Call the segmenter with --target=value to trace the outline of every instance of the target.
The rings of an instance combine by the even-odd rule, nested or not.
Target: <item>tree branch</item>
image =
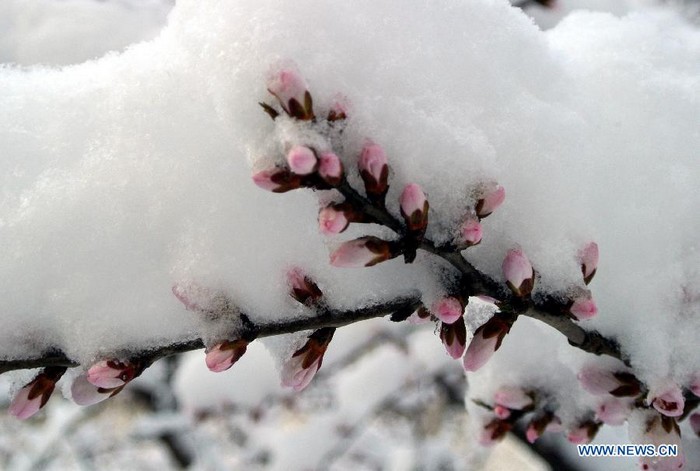
[[[296,318],[256,323],[252,322],[246,322],[242,331],[232,332],[232,336],[240,337],[251,336],[260,338],[292,333],[308,330],[315,330],[325,327],[340,327],[365,320],[385,316],[397,311],[414,310],[420,306],[420,297],[417,293],[391,301],[369,305],[355,310],[340,311],[328,310],[322,315],[305,318]],[[5,360],[0,360],[0,374],[12,370],[37,368],[51,366],[76,367],[80,364],[73,360],[64,352],[58,349],[48,349],[42,354],[33,358],[28,358]],[[184,352],[201,349],[205,347],[203,340],[199,338],[165,343],[156,347],[147,349],[141,352],[133,352],[125,351],[115,356],[123,355],[130,360],[137,360],[149,364],[159,359]]]

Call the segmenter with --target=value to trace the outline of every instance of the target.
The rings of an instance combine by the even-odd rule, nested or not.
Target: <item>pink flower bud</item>
[[[66,370],[65,368],[55,367],[47,367],[31,381],[18,391],[10,404],[8,412],[19,419],[24,420],[34,415],[46,404],[54,390],[56,382],[59,380]]]
[[[206,356],[205,361],[209,370],[213,372],[221,372],[228,369],[239,360],[246,351],[249,342],[242,339],[231,341],[224,341],[217,344],[212,347],[206,349]]]
[[[302,183],[299,175],[293,173],[286,169],[276,167],[272,169],[263,170],[253,175],[253,182],[259,187],[266,190],[277,193],[283,193],[295,189],[300,188]]]
[[[322,365],[323,357],[336,329],[334,328],[323,328],[316,331],[310,335],[308,340],[303,347],[296,351],[290,359],[285,364],[282,369],[282,385],[286,387],[290,387],[297,391],[301,391],[308,385]]]
[[[468,246],[473,246],[478,244],[481,242],[483,235],[483,229],[481,223],[476,219],[470,218],[461,226],[460,233],[460,237],[459,242]]]
[[[454,359],[460,358],[464,353],[466,345],[466,328],[463,317],[459,317],[456,321],[451,324],[441,323],[440,336],[442,342],[445,347],[448,354]]]
[[[502,270],[508,286],[515,295],[519,297],[524,297],[530,294],[534,286],[534,271],[529,260],[521,250],[513,249],[508,251],[502,265]]]
[[[319,227],[322,234],[327,235],[334,235],[343,232],[348,226],[350,222],[345,211],[341,210],[342,206],[336,205],[332,205],[322,209],[319,213]]]
[[[123,362],[116,360],[99,361],[87,370],[87,380],[92,384],[100,388],[111,389],[123,386],[141,373],[139,365],[127,361]]]
[[[409,230],[413,232],[424,232],[427,226],[428,220],[428,216],[429,204],[424,193],[419,185],[413,183],[406,185],[399,198],[400,206],[400,210]]]
[[[631,442],[642,444],[650,444],[657,447],[661,445],[676,445],[679,449],[677,456],[661,457],[642,457],[639,461],[641,469],[650,470],[678,470],[683,468],[685,464],[685,457],[681,449],[681,443],[680,430],[675,419],[661,415],[650,410],[643,410],[637,409],[630,415],[628,428]]]
[[[123,388],[123,386],[116,388],[108,389],[100,388],[88,382],[86,375],[79,375],[74,381],[71,387],[71,393],[73,401],[77,404],[83,406],[87,406],[95,404],[105,400],[119,393]]]
[[[294,299],[303,304],[311,306],[319,302],[323,294],[315,282],[299,268],[292,268],[287,273],[287,278],[288,284],[291,290],[290,294]]]
[[[504,438],[507,433],[512,429],[512,424],[504,420],[494,419],[483,427],[478,440],[480,445],[485,446],[491,446]]]
[[[430,311],[441,321],[446,324],[452,324],[462,317],[465,308],[460,300],[454,297],[448,297],[437,300],[431,307]]]
[[[370,199],[374,199],[383,198],[388,189],[388,164],[386,156],[382,147],[377,144],[369,142],[363,147],[358,164],[361,176],[363,180],[367,194]]]
[[[286,158],[291,171],[297,175],[307,175],[313,173],[316,169],[318,164],[318,160],[313,150],[305,146],[298,146],[298,145],[291,148],[288,152]]]
[[[585,283],[589,284],[596,272],[599,259],[599,250],[598,245],[594,242],[590,242],[579,251],[579,258]]]
[[[330,262],[332,266],[345,268],[368,267],[390,259],[398,255],[392,252],[392,245],[388,242],[372,236],[367,236],[344,243],[333,252],[330,257]]]
[[[650,391],[647,400],[657,411],[666,416],[671,417],[678,417],[682,415],[684,410],[685,402],[682,390],[677,384],[670,384],[661,389],[655,389]]]
[[[539,415],[530,421],[526,430],[526,438],[529,443],[534,443],[545,431],[554,432],[558,432],[562,431],[561,426],[561,421],[550,412],[546,412]]]
[[[700,373],[695,373],[692,378],[690,383],[689,388],[694,395],[698,397],[700,397]]]
[[[507,408],[500,405],[496,405],[493,410],[494,411],[494,415],[498,418],[504,420],[510,417],[511,413],[511,411]]]
[[[505,196],[505,191],[503,187],[498,184],[494,189],[490,191],[482,198],[478,200],[476,207],[476,213],[479,218],[483,218],[488,216],[504,202]]]
[[[522,410],[528,408],[534,404],[533,399],[531,395],[526,393],[525,391],[518,387],[500,387],[494,394],[494,402],[511,410]]]
[[[307,120],[314,119],[311,96],[307,89],[307,86],[304,80],[296,70],[288,69],[283,69],[271,75],[268,79],[267,88],[270,93],[276,97],[287,114],[298,119]]]
[[[690,415],[689,421],[691,428],[696,435],[696,436],[700,437],[700,413],[694,413]]]
[[[327,120],[331,122],[347,119],[348,115],[348,105],[346,97],[340,97],[333,102],[329,111],[328,115]]]
[[[343,166],[338,156],[332,152],[324,152],[319,157],[319,161],[318,174],[325,182],[334,187],[340,185],[343,175]]]
[[[570,307],[569,311],[578,321],[589,319],[595,316],[598,312],[597,307],[594,301],[590,298],[584,298],[577,298]]]
[[[476,330],[464,357],[464,366],[467,371],[476,371],[486,363],[500,346],[503,339],[510,329],[510,325],[498,316],[494,316]]]
[[[529,443],[534,443],[541,435],[536,426],[532,423],[530,423],[527,428],[526,431],[526,438]]]
[[[599,428],[601,425],[592,421],[587,421],[574,428],[570,429],[567,434],[567,438],[571,443],[576,444],[583,444],[590,443],[596,435]]]
[[[577,376],[583,388],[590,393],[596,395],[612,395],[618,397],[634,397],[639,395],[641,391],[641,386],[638,380],[631,373],[623,372],[615,372],[590,365],[585,367],[579,372]]]
[[[596,410],[596,420],[612,426],[618,426],[624,424],[632,410],[632,404],[628,401],[615,398],[609,398],[599,404]]]

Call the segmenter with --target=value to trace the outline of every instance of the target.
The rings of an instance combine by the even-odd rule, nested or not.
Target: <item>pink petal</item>
[[[583,388],[590,393],[596,395],[606,395],[618,388],[620,386],[620,382],[615,377],[613,372],[593,366],[588,366],[580,370],[577,377]]]
[[[206,353],[205,361],[209,370],[213,372],[221,372],[230,368],[234,363],[235,349],[222,349],[222,344],[217,344]]]
[[[523,296],[528,294],[531,290],[531,283],[534,277],[534,271],[529,260],[521,250],[516,249],[512,249],[508,251],[502,265],[502,270],[505,278],[509,285],[516,295]]]
[[[593,242],[588,242],[581,250],[579,254],[579,258],[582,268],[584,279],[587,279],[591,277],[597,269],[599,258],[599,249],[597,243]]]
[[[349,226],[349,221],[344,212],[336,209],[332,206],[324,208],[319,212],[319,227],[322,234],[327,235],[334,235],[342,232]]]
[[[426,197],[420,186],[414,183],[407,184],[400,196],[399,201],[401,210],[404,214],[409,216],[418,211],[423,211],[426,201]]]
[[[678,385],[673,384],[662,390],[652,390],[649,394],[652,406],[660,413],[669,417],[678,417],[682,415],[684,410],[685,402],[682,390]]]
[[[343,166],[338,156],[332,152],[325,152],[320,155],[318,173],[326,182],[334,186],[340,184],[343,174]]]
[[[519,387],[500,387],[494,394],[494,401],[498,404],[513,410],[521,410],[533,404],[532,397]]]
[[[499,185],[478,201],[476,210],[479,217],[482,218],[487,216],[497,209],[504,201],[505,197],[505,189]]]
[[[42,395],[40,394],[36,397],[30,400],[28,397],[34,383],[31,383],[24,387],[16,394],[11,403],[8,412],[19,419],[24,420],[34,415],[41,409]]]
[[[98,403],[107,399],[113,394],[114,390],[110,389],[108,390],[99,388],[88,381],[86,375],[79,375],[74,381],[71,387],[71,393],[73,401],[77,404],[82,406],[86,406]]]
[[[498,337],[496,336],[486,339],[480,331],[472,339],[464,357],[464,366],[467,371],[476,371],[484,365],[491,357],[495,352],[498,341]]]
[[[461,226],[461,232],[460,241],[470,246],[475,245],[481,242],[483,235],[483,229],[481,223],[476,219],[469,219]]]
[[[453,297],[446,297],[448,298],[443,298],[435,302],[431,307],[431,311],[438,319],[446,324],[452,324],[458,320],[464,314],[464,308],[460,301]]]
[[[315,171],[318,163],[315,153],[309,148],[305,146],[294,146],[287,154],[287,161],[292,172],[298,175],[308,175]]]
[[[303,105],[306,92],[307,92],[307,86],[304,80],[298,72],[290,68],[286,68],[273,73],[268,79],[267,88],[269,92],[275,96],[286,110],[289,111],[288,105],[290,100],[295,99],[298,103]]]
[[[495,416],[501,419],[506,419],[510,417],[511,413],[509,409],[500,405],[496,405],[493,410]]]
[[[579,320],[586,320],[596,316],[598,311],[595,303],[592,299],[588,298],[580,298],[575,301],[569,309],[570,313]]]

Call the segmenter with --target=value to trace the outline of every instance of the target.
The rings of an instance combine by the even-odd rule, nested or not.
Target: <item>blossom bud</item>
[[[47,367],[31,381],[18,391],[10,404],[8,412],[22,421],[34,415],[46,404],[54,390],[56,383],[66,371],[66,368],[58,367]]]
[[[689,387],[690,390],[695,396],[700,397],[700,373],[696,373],[691,380]]]
[[[372,201],[382,201],[388,189],[388,162],[383,148],[377,144],[369,142],[363,147],[358,165],[360,173],[364,183],[367,195]]]
[[[372,236],[366,236],[342,244],[331,254],[330,259],[331,266],[346,268],[368,267],[393,258],[398,254],[394,252],[391,243]]]
[[[532,444],[533,443],[539,438],[542,434],[532,422],[528,425],[525,433],[527,441]]]
[[[691,428],[695,434],[699,437],[700,437],[700,413],[694,413],[690,415],[689,421]]]
[[[596,395],[605,395],[609,394],[618,397],[635,397],[639,395],[641,391],[641,385],[633,374],[625,372],[615,372],[593,366],[587,366],[580,371],[577,376],[583,388],[590,393]]]
[[[532,396],[519,387],[500,387],[494,394],[494,402],[511,410],[523,410],[531,407],[534,403]]]
[[[481,242],[483,235],[483,230],[482,226],[478,220],[473,218],[469,218],[462,226],[461,225],[459,242],[468,246],[473,246],[478,244]]]
[[[510,329],[510,324],[497,315],[490,319],[476,330],[464,357],[464,366],[467,371],[476,371],[486,363],[500,346],[503,339]]]
[[[554,416],[551,412],[545,412],[531,420],[526,430],[526,438],[529,443],[534,443],[546,431],[560,431],[561,423],[558,418]]]
[[[253,180],[256,185],[261,188],[276,193],[282,193],[299,188],[302,186],[301,176],[291,172],[287,169],[276,167],[272,169],[263,170],[253,175]]]
[[[336,99],[332,104],[328,114],[327,120],[331,122],[347,119],[348,111],[347,100],[341,97],[340,99]]]
[[[523,297],[527,296],[532,292],[534,285],[534,271],[529,260],[521,250],[512,249],[508,251],[502,265],[502,270],[508,286],[515,295],[519,297]]]
[[[295,352],[282,368],[282,385],[286,387],[290,387],[297,391],[303,390],[310,382],[316,373],[321,367],[324,354],[335,332],[335,328],[323,328],[317,330],[311,334],[304,346]]]
[[[647,397],[647,401],[659,412],[664,415],[670,417],[680,417],[683,413],[685,404],[685,400],[681,388],[675,384],[671,384],[661,389],[655,389],[650,391]]]
[[[431,313],[423,306],[421,306],[407,318],[408,322],[414,325],[418,325],[423,324],[430,322]]]
[[[343,175],[343,167],[339,157],[334,152],[325,152],[320,154],[319,161],[318,173],[321,178],[332,187],[340,185]]]
[[[494,419],[483,427],[478,440],[480,445],[485,446],[491,446],[505,437],[505,436],[512,428],[512,424],[506,420]]]
[[[412,232],[417,232],[422,234],[426,229],[428,222],[428,216],[429,204],[424,193],[419,185],[413,183],[406,185],[399,198],[401,214],[406,222],[408,229]]]
[[[451,324],[441,323],[440,336],[442,342],[445,347],[448,354],[454,359],[460,358],[464,353],[466,346],[466,327],[463,317],[459,317],[456,321]]]
[[[323,294],[315,282],[298,268],[292,268],[287,273],[287,280],[291,290],[290,295],[296,300],[301,303],[309,306],[318,303]]]
[[[585,444],[591,442],[597,433],[600,426],[600,424],[592,421],[587,421],[569,430],[567,434],[567,439],[574,444]]]
[[[87,380],[92,384],[100,388],[107,389],[113,389],[124,385],[139,375],[142,371],[140,365],[128,361],[110,360],[105,360],[97,363],[88,369],[87,374]]]
[[[485,218],[498,208],[504,201],[505,197],[505,191],[503,187],[498,184],[494,189],[490,191],[482,198],[478,200],[476,207],[476,213],[479,218]]]
[[[511,413],[511,411],[507,408],[500,405],[496,405],[493,410],[494,411],[494,415],[498,418],[504,420],[510,417]]]
[[[74,381],[71,387],[71,395],[74,402],[79,405],[83,406],[87,406],[95,404],[105,400],[117,394],[122,390],[124,386],[107,389],[98,387],[90,383],[84,374],[77,377]]]
[[[221,372],[227,370],[241,358],[246,351],[249,342],[242,339],[231,341],[223,341],[213,346],[206,349],[206,356],[205,361],[209,370],[213,372]]]
[[[598,312],[597,307],[594,301],[589,297],[582,297],[577,299],[571,304],[569,308],[569,312],[579,321],[589,319],[595,316]]]
[[[287,114],[292,117],[303,120],[310,120],[314,118],[311,96],[307,89],[307,86],[304,80],[298,72],[292,69],[287,68],[279,71],[273,74],[268,78],[267,87],[268,91],[277,98],[280,104]]]
[[[351,222],[364,222],[365,220],[363,213],[357,211],[348,203],[340,203],[338,204],[332,204],[322,209],[319,213],[319,228],[321,233],[325,235],[334,235],[343,232]]]
[[[632,410],[632,404],[628,401],[615,398],[608,398],[597,406],[595,418],[596,420],[612,426],[618,426],[624,424]]]
[[[579,253],[579,258],[584,279],[585,284],[589,284],[596,272],[599,259],[599,249],[597,243],[591,242],[584,246]]]
[[[431,307],[430,311],[441,321],[445,324],[451,324],[459,320],[463,315],[465,307],[460,300],[454,297],[447,297],[437,300]]]
[[[318,164],[318,160],[314,151],[308,147],[304,146],[298,146],[298,145],[291,148],[287,153],[286,159],[290,169],[295,175],[308,175],[314,172],[317,168]]]

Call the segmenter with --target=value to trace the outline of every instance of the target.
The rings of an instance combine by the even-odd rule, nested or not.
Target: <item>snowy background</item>
[[[264,80],[272,65],[292,59],[306,77],[320,110],[340,94],[350,103],[350,119],[342,145],[348,169],[367,136],[386,147],[394,178],[388,201],[395,201],[403,184],[416,181],[425,188],[437,221],[430,236],[448,238],[461,216],[471,185],[495,179],[507,189],[507,204],[485,222],[485,241],[466,256],[481,269],[499,279],[502,256],[513,244],[522,246],[541,275],[537,289],[564,295],[577,283],[576,248],[591,238],[601,245],[601,267],[592,288],[601,315],[585,325],[621,339],[640,377],[651,385],[672,381],[683,385],[700,366],[696,340],[700,334],[700,250],[697,239],[700,198],[700,39],[691,2],[681,6],[638,1],[560,1],[555,9],[527,8],[529,16],[501,1],[398,2],[230,1],[169,1],[3,0],[0,8],[0,208],[0,341],[2,358],[14,358],[56,344],[78,361],[88,363],[109,352],[213,334],[210,328],[171,296],[172,284],[192,280],[225,291],[254,319],[312,315],[286,296],[284,269],[301,265],[318,279],[335,307],[350,307],[419,289],[427,304],[441,295],[442,269],[423,257],[415,267],[394,261],[366,270],[338,270],[328,266],[328,251],[338,243],[317,233],[317,197],[309,192],[269,195],[251,184],[251,171],[272,162],[285,141],[314,138],[271,123],[256,104],[267,99]],[[460,362],[449,361],[431,327],[397,326],[375,321],[339,330],[323,365],[328,375],[299,397],[279,389],[277,352],[288,352],[296,338],[258,344],[230,371],[218,376],[205,370],[200,351],[154,368],[125,397],[87,411],[55,399],[39,422],[24,425],[3,418],[0,461],[7,469],[123,468],[127,463],[151,470],[177,466],[164,437],[173,437],[200,469],[299,469],[310,467],[347,469],[474,468],[490,459],[477,447],[464,410],[451,396],[464,394]],[[469,398],[488,398],[503,383],[548,387],[560,401],[572,400],[569,421],[595,401],[576,389],[575,371],[591,357],[572,350],[547,328],[521,319],[490,367],[469,378]],[[1,377],[4,398],[29,378],[25,372]],[[634,459],[606,461],[602,469],[635,469]],[[627,441],[624,426],[619,433],[604,432],[597,442]],[[700,461],[688,447],[690,469],[700,469]],[[596,460],[574,460],[583,469],[592,469]]]

